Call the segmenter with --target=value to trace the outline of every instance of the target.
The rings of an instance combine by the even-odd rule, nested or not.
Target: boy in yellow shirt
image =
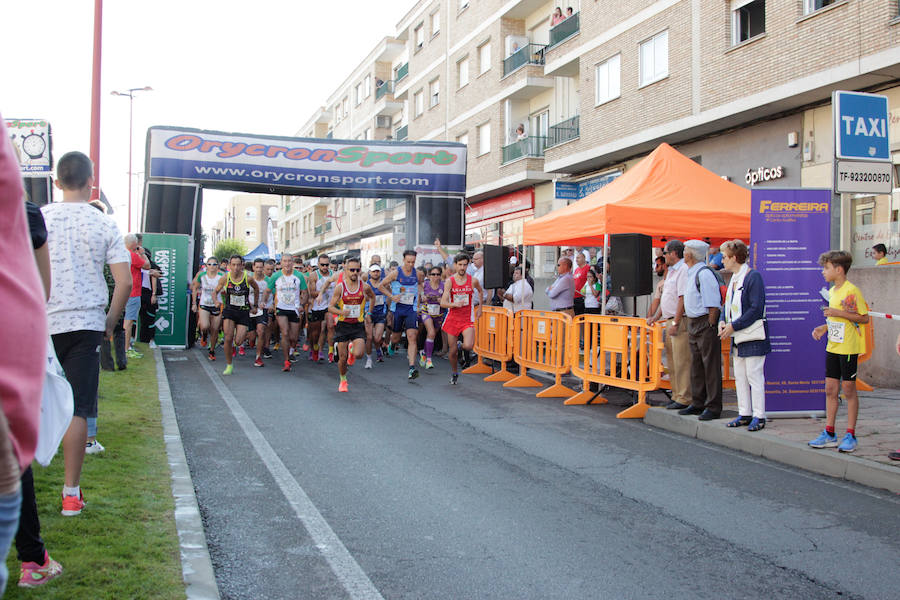
[[[826,395],[826,428],[820,436],[808,443],[812,448],[838,447],[839,452],[854,452],[857,448],[855,430],[859,405],[856,383],[858,356],[866,351],[864,324],[869,323],[868,306],[859,289],[847,280],[846,275],[852,263],[852,256],[846,251],[831,251],[820,255],[819,262],[823,267],[823,276],[827,282],[831,283],[829,307],[823,310],[827,323],[816,327],[811,334],[818,341],[827,334],[825,391]],[[839,445],[835,432],[835,424],[840,390],[847,404],[848,420],[847,432]]]
[[[872,247],[873,255],[876,261],[876,266],[884,265],[888,264],[888,260],[886,256],[887,250],[886,246],[882,242]]]

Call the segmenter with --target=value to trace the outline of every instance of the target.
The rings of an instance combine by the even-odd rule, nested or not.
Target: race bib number
[[[828,329],[828,341],[836,343],[843,343],[845,338],[845,323],[828,321],[827,323]]]
[[[360,319],[362,305],[356,304],[354,305],[345,305],[344,307],[348,313],[346,316],[349,318]]]
[[[377,295],[375,298],[375,302],[374,305],[377,306],[384,306],[385,302],[385,298],[381,295]]]
[[[469,300],[469,295],[464,293],[453,294],[453,302],[458,304],[460,303],[464,304],[468,304]]]
[[[237,307],[241,307],[245,306],[246,302],[246,298],[243,296],[230,296],[230,305]]]
[[[439,304],[427,304],[427,310],[428,314],[432,316],[437,316],[441,313],[441,308]]]
[[[295,297],[293,291],[288,291],[280,293],[280,302],[287,305],[293,305],[295,301]]]
[[[410,305],[414,304],[415,300],[415,295],[411,293],[404,293],[399,296],[398,303],[403,304]]]

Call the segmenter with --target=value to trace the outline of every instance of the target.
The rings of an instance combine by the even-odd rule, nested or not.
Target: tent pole
[[[609,239],[609,234],[604,234],[604,246],[601,267],[602,285],[601,308],[601,314],[606,316],[607,312],[606,306],[607,282],[606,266],[608,261]]]

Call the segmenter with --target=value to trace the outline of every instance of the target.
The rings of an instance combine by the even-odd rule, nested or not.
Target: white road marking
[[[383,597],[335,533],[242,407],[218,375],[199,353],[195,353],[195,357],[208,376],[288,501],[341,584],[351,598],[362,600],[383,600]]]

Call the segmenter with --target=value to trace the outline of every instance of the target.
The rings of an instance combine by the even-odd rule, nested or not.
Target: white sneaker
[[[157,346],[154,340],[151,339],[148,345],[149,348],[153,349],[157,348]]]
[[[101,453],[106,449],[96,440],[92,441],[94,442],[89,441],[86,443],[85,452],[87,454],[96,454]]]
[[[371,356],[367,356],[365,365],[364,369],[371,369],[373,368],[373,364]]]

